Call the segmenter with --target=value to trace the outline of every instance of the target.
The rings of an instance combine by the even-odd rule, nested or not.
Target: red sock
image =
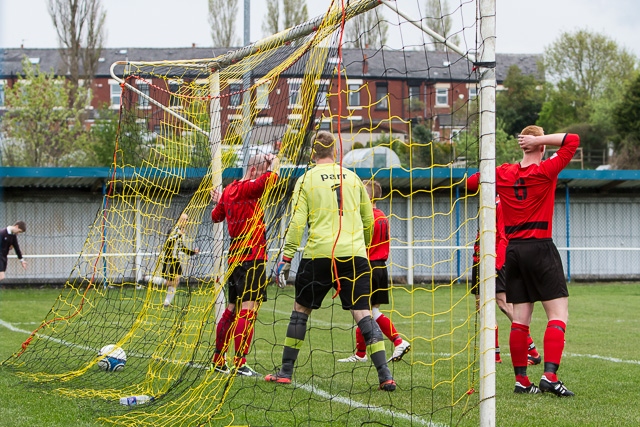
[[[236,354],[238,357],[246,355],[250,346],[253,333],[253,326],[256,315],[256,311],[249,309],[242,309],[239,314],[236,326],[234,333],[234,337]],[[246,360],[245,358],[241,364],[236,365],[241,366]]]
[[[516,375],[516,381],[520,383],[521,385],[525,387],[529,387],[531,384],[530,380],[529,380],[528,376],[524,375]]]
[[[380,314],[376,320],[376,321],[384,335],[396,345],[400,344],[402,340],[390,319],[383,314]]]
[[[362,357],[366,356],[366,343],[363,335],[359,327],[356,327],[356,355],[360,357]]]
[[[230,310],[226,309],[217,325],[216,330],[216,349],[218,353],[222,353],[226,352],[228,346],[230,341],[230,327],[234,319],[234,312]]]
[[[509,342],[513,368],[520,367],[526,367],[528,363],[528,355],[527,336],[529,333],[529,326],[524,325],[512,322]]]
[[[545,368],[549,362],[559,367],[565,342],[565,336],[566,324],[559,320],[552,320],[548,322],[544,337],[544,356]],[[558,380],[554,372],[545,372],[545,376],[551,381],[554,382]]]
[[[499,352],[499,331],[498,326],[496,323],[495,336],[495,346],[496,352],[500,353]]]

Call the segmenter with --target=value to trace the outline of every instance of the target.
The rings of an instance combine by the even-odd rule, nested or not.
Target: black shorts
[[[319,258],[317,259],[302,259],[298,268],[295,281],[296,302],[304,307],[314,309],[319,309],[324,298],[330,290],[337,289],[338,282],[334,276],[334,266],[331,258]],[[371,272],[368,259],[361,257],[353,257],[348,259],[335,259],[340,285],[340,297],[343,310],[367,310],[371,308],[370,300]]]
[[[238,305],[246,301],[266,301],[266,296],[267,280],[265,272],[265,260],[256,260],[243,262],[236,265],[230,275],[228,281],[229,288],[228,293],[228,299],[229,303]]]
[[[372,306],[389,303],[389,287],[388,272],[386,264],[386,261],[370,261],[371,269],[371,304]]]
[[[0,272],[4,272],[6,271],[7,263],[7,258],[3,257],[0,257]]]
[[[504,265],[501,269],[497,270],[496,269],[495,287],[495,293],[502,293],[506,292],[506,270]],[[475,295],[479,295],[479,263],[473,265],[472,270],[472,276],[473,284],[471,289],[471,293]]]
[[[168,258],[163,261],[162,270],[161,276],[165,279],[170,281],[176,279],[177,277],[182,275],[182,269],[181,264],[178,258]]]
[[[538,239],[518,240],[512,239],[507,247],[505,268],[506,272],[506,280],[509,285],[507,289],[507,303],[532,303],[538,301],[546,301],[569,296],[560,255],[552,239]]]

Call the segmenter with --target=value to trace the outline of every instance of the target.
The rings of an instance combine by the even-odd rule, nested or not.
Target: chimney
[[[367,54],[363,54],[363,58],[362,73],[364,75],[368,74],[368,59]]]
[[[196,43],[194,41],[192,44],[192,48],[195,48],[196,47]]]

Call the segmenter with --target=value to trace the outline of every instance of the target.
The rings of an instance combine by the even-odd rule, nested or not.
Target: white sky
[[[563,32],[584,29],[605,34],[640,58],[640,0],[496,0],[497,6],[497,53],[540,53]],[[193,43],[200,47],[206,47],[212,44],[209,32],[207,0],[101,0],[107,12],[107,47],[189,47]],[[27,48],[44,47],[57,47],[57,38],[47,10],[47,0],[0,0],[0,47],[19,47],[22,43]],[[456,26],[469,25],[475,17],[474,5],[468,0],[447,0],[452,10],[455,6],[454,21]],[[266,12],[263,0],[251,0],[251,41],[262,38],[261,25]],[[397,0],[398,7],[412,16],[419,16],[419,11],[424,5],[425,0]],[[332,0],[307,0],[309,15],[313,17],[323,14]],[[403,23],[402,37],[406,42],[421,43],[421,34]],[[240,4],[237,22],[237,37],[242,40],[243,0],[239,0]],[[397,48],[400,44],[400,33],[391,27],[389,42]],[[398,22],[389,9],[382,5],[378,7],[390,21]],[[474,34],[467,34],[468,43],[474,43]]]

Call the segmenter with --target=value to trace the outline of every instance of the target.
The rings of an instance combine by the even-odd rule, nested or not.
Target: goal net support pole
[[[496,228],[495,209],[495,96],[496,83],[495,62],[495,29],[496,19],[495,0],[479,0],[477,5],[479,22],[477,28],[478,60],[476,64],[480,73],[480,89],[479,93],[480,113],[480,208],[479,216],[480,230],[480,376],[480,426],[485,427],[494,427],[495,423],[495,334],[496,323],[495,312],[495,232]]]

